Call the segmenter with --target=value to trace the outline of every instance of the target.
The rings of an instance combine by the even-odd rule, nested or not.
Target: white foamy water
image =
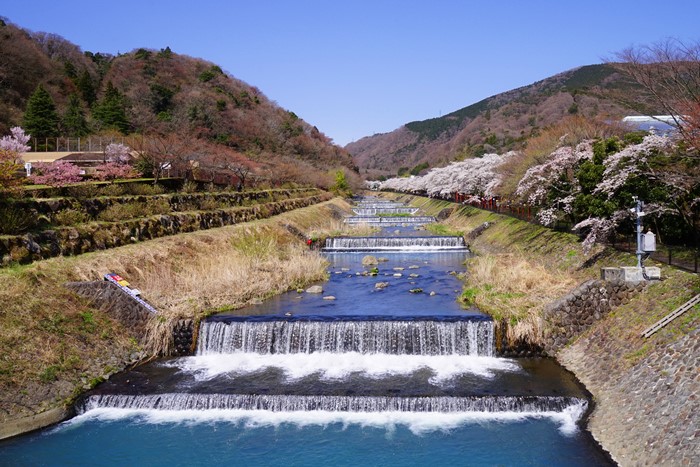
[[[498,372],[514,372],[521,371],[521,367],[513,360],[504,358],[458,355],[409,355],[345,353],[320,352],[308,354],[261,354],[250,352],[235,352],[231,354],[215,354],[181,358],[168,363],[184,371],[193,373],[197,380],[208,380],[223,374],[239,374],[243,375],[262,371],[268,368],[280,368],[288,379],[295,380],[314,374],[320,374],[322,379],[343,379],[354,373],[359,373],[374,378],[396,375],[409,375],[421,369],[428,369],[434,373],[429,382],[439,385],[459,375],[470,374],[492,379]]]
[[[284,424],[291,424],[301,427],[314,425],[327,426],[331,424],[356,425],[366,427],[383,428],[390,432],[398,426],[405,426],[416,435],[455,429],[467,424],[498,423],[508,423],[531,419],[548,419],[559,425],[559,430],[563,435],[570,436],[577,432],[577,422],[585,410],[582,403],[580,407],[573,406],[561,412],[466,412],[444,413],[408,412],[391,411],[380,412],[293,411],[281,412],[262,410],[228,409],[194,410],[177,410],[98,408],[91,410],[60,425],[57,429],[66,429],[91,421],[117,421],[126,420],[137,423],[158,424],[183,424],[187,425],[221,423],[239,424],[247,428],[270,427],[277,427]]]

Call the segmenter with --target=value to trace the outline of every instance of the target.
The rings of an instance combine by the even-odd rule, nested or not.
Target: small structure
[[[655,234],[650,231],[643,233],[641,218],[645,216],[643,209],[644,203],[635,196],[633,198],[635,202],[635,206],[630,211],[634,213],[636,218],[636,229],[637,247],[636,251],[637,261],[636,267],[606,268],[601,268],[601,278],[610,281],[638,282],[648,280],[656,280],[660,279],[660,268],[656,267],[645,267],[643,263],[656,249],[656,243]]]
[[[109,273],[104,275],[104,280],[112,283],[118,286],[120,290],[126,294],[128,294],[131,298],[139,303],[149,311],[152,313],[157,314],[157,310],[151,305],[141,298],[139,289],[131,288],[129,283],[119,275],[115,273]]]
[[[670,115],[658,115],[654,116],[627,116],[622,119],[622,122],[632,125],[638,130],[651,131],[657,131],[664,134],[676,131],[678,124],[682,122],[681,117]]]

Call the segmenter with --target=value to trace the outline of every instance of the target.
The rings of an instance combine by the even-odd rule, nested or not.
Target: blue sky
[[[24,0],[5,3],[0,9],[0,15],[28,30],[57,33],[85,50],[116,54],[142,47],[156,49],[168,46],[175,52],[212,61],[237,78],[255,86],[281,106],[293,111],[341,145],[365,136],[391,131],[410,121],[431,118],[462,108],[489,96],[522,86],[578,66],[598,63],[628,46],[648,44],[672,36],[688,41],[700,39],[700,2],[696,0],[655,1],[599,0],[580,2],[545,0],[430,1],[398,0],[230,0],[106,1],[97,0]]]

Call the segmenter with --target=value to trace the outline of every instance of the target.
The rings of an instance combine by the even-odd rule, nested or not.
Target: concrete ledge
[[[601,268],[601,279],[611,282],[641,282],[649,280],[659,280],[661,276],[660,269],[661,268],[652,266],[650,267],[641,268],[635,267],[625,267],[615,268],[611,267],[605,268]]]
[[[72,410],[64,407],[59,407],[35,415],[14,420],[7,421],[0,425],[0,439],[4,439],[33,431],[58,423],[69,418],[72,414]]]

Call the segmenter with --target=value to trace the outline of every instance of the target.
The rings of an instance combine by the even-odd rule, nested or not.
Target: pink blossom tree
[[[112,182],[118,179],[124,179],[135,178],[138,174],[130,165],[113,162],[108,162],[95,167],[95,178],[102,181],[108,181]]]
[[[33,164],[33,173],[29,178],[36,184],[43,184],[58,187],[64,186],[68,184],[80,182],[82,178],[79,167],[69,162],[60,160],[50,163],[40,162]]]
[[[8,188],[16,184],[17,180],[16,175],[17,171],[21,170],[22,166],[21,154],[30,150],[30,148],[27,144],[31,136],[25,133],[21,127],[12,127],[10,135],[3,136],[0,140],[0,188]]]
[[[131,159],[131,147],[118,143],[112,143],[106,146],[104,151],[106,162],[95,167],[95,178],[102,181],[108,181],[113,182],[114,180],[121,179],[135,178],[139,173],[128,163]]]
[[[547,226],[553,225],[563,214],[572,214],[572,205],[581,188],[575,176],[575,170],[580,163],[593,158],[592,141],[587,140],[578,144],[575,148],[570,146],[563,146],[557,149],[549,155],[546,161],[527,170],[517,187],[515,195],[528,204],[543,207],[538,213],[539,222]]]
[[[445,167],[431,169],[428,173],[422,176],[414,176],[407,178],[399,177],[386,180],[380,184],[380,189],[387,189],[404,192],[415,193],[424,193],[431,197],[449,197],[456,193],[484,197],[493,196],[495,189],[501,181],[501,177],[496,168],[515,153],[508,153],[503,155],[493,154],[487,154],[479,158],[474,158],[452,163]]]
[[[663,193],[663,197],[658,200],[647,203],[645,207],[645,219],[649,220],[670,214],[681,221],[697,238],[700,229],[700,171],[697,164],[692,157],[684,157],[685,152],[681,150],[673,138],[652,134],[645,137],[641,143],[630,145],[618,152],[609,156],[603,163],[605,167],[602,179],[593,193],[607,200],[616,200],[636,182],[642,180],[656,187],[655,191]],[[622,206],[609,217],[592,217],[581,222],[574,226],[574,230],[586,229],[588,233],[583,245],[589,247],[597,240],[603,240],[618,227],[621,221],[632,218],[627,206]]]

